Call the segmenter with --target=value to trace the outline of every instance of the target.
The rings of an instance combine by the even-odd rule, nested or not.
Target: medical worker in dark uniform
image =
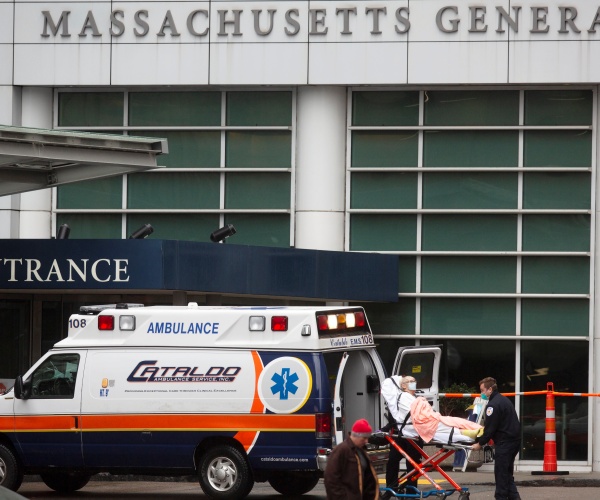
[[[479,450],[492,439],[495,446],[495,455],[494,470],[496,487],[494,496],[498,500],[521,500],[515,484],[513,474],[515,458],[519,451],[521,444],[520,423],[514,407],[510,400],[498,392],[496,381],[493,377],[486,377],[479,382],[482,399],[489,399],[485,411],[484,433],[472,447],[473,450]]]

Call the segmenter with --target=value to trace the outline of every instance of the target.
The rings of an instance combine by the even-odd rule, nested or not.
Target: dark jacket
[[[328,500],[379,500],[379,487],[377,475],[366,453],[355,445],[349,436],[345,441],[336,446],[328,458],[324,478],[325,487]],[[359,456],[359,452],[365,457],[368,467],[363,477]]]
[[[514,407],[510,400],[495,390],[490,397],[489,401],[485,409],[485,418],[483,435],[479,438],[478,443],[483,446],[492,439],[496,443],[521,440],[520,429],[520,423]]]

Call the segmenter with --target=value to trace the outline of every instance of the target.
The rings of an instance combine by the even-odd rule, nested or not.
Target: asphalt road
[[[119,481],[91,481],[86,487],[74,494],[66,496],[60,495],[48,488],[42,482],[26,482],[20,487],[19,494],[30,500],[39,499],[66,500],[80,499],[101,500],[116,500],[163,499],[167,500],[204,499],[208,498],[202,491],[198,483],[191,482]],[[598,498],[598,487],[584,487],[570,488],[563,486],[557,486],[551,487],[541,486],[539,487],[523,487],[519,488],[521,496],[524,500],[547,500],[553,498],[586,499]],[[283,496],[274,491],[267,483],[257,483],[248,498],[253,500],[268,499],[282,499]],[[474,500],[494,500],[494,487],[490,485],[474,485],[469,487],[470,497]],[[312,492],[297,498],[305,500],[323,500],[327,497],[321,480]],[[453,500],[458,498],[458,494],[454,493],[447,497]],[[429,490],[428,485],[420,485],[422,490]]]

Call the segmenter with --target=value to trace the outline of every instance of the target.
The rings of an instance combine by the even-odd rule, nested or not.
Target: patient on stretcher
[[[395,421],[401,435],[408,438],[422,438],[425,443],[432,441],[447,443],[461,443],[466,445],[474,443],[476,437],[482,433],[482,426],[466,419],[455,417],[444,416],[435,411],[424,397],[415,397],[416,381],[412,376],[398,376],[394,375],[383,382],[381,392],[387,404],[388,409]]]

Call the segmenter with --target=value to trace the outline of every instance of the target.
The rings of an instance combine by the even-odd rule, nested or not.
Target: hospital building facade
[[[159,157],[160,169],[57,186],[0,197],[0,322],[0,380],[14,378],[65,334],[68,315],[82,304],[116,302],[225,304],[230,305],[344,303],[364,305],[388,370],[398,347],[405,345],[443,345],[441,380],[445,389],[457,384],[478,389],[479,379],[494,375],[502,392],[541,391],[551,382],[555,391],[600,394],[600,316],[596,314],[597,227],[600,61],[600,3],[587,0],[378,0],[42,1],[0,1],[0,125],[165,138],[170,154]],[[248,290],[178,288],[123,285],[124,267],[112,253],[114,240],[123,240],[144,223],[153,225],[154,233],[135,247],[156,240],[207,243],[213,230],[233,223],[237,233],[218,245],[262,248],[266,255],[286,249],[393,256],[396,287],[392,300],[357,292],[349,299],[326,292],[282,296],[275,280]],[[558,469],[582,472],[600,469],[600,404],[597,397],[556,397]],[[31,241],[50,241],[62,224],[70,226],[69,241],[80,240],[109,261],[98,264],[85,289],[69,288],[68,278],[43,260],[48,247]],[[515,402],[523,426],[523,447],[516,463],[521,470],[540,470],[544,455],[545,397],[517,395]],[[361,261],[349,261],[328,279],[361,280]],[[27,260],[17,263],[19,253],[32,251]],[[16,285],[17,266],[24,278]],[[152,262],[141,271],[152,274]],[[88,258],[80,252],[67,258]]]

